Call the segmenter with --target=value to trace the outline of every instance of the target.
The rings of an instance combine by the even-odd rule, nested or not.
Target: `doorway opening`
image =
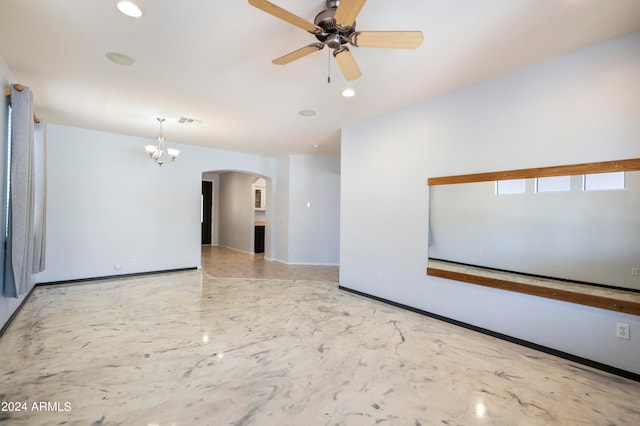
[[[252,186],[252,191],[254,211],[254,253],[258,254],[260,253],[264,253],[265,239],[266,215],[266,180],[260,176],[254,182]]]
[[[271,220],[271,201],[272,182],[269,177],[243,171],[227,170],[213,170],[202,173],[202,206],[201,210],[202,242],[203,246],[221,247],[249,254],[258,254],[266,259],[270,259],[272,255]]]
[[[201,245],[212,245],[213,211],[213,182],[203,180],[202,183],[201,208]]]

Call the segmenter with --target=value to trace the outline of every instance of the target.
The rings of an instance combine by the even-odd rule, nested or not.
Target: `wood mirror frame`
[[[632,314],[640,315],[640,291],[611,288],[596,285],[578,284],[560,279],[532,277],[526,274],[501,271],[483,267],[467,266],[455,267],[453,262],[450,266],[446,262],[429,259],[427,275],[542,297]],[[640,159],[633,159],[537,168],[429,178],[427,182],[429,186],[504,180],[617,172],[640,171]]]

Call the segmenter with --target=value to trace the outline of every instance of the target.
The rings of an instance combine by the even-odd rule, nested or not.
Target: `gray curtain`
[[[33,232],[34,236],[33,259],[32,273],[37,273],[45,270],[46,220],[46,197],[47,193],[46,172],[46,124],[42,123],[36,123],[34,131],[34,201],[34,228]]]
[[[37,150],[34,135],[33,97],[29,88],[25,86],[21,92],[12,87],[11,98],[11,137],[10,160],[9,215],[8,221],[9,226],[6,244],[5,259],[4,295],[8,297],[17,297],[26,293],[32,288],[32,273],[40,271],[44,264],[43,248],[44,242],[44,204],[36,208],[36,185],[37,181],[43,192],[38,194],[38,203],[45,201],[44,172],[43,163],[36,166],[36,157],[41,163],[44,159],[45,141],[43,136]],[[39,222],[36,226],[36,209],[38,213]],[[38,236],[34,231],[38,230]]]

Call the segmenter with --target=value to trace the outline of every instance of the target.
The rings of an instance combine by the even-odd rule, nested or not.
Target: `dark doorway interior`
[[[201,244],[211,244],[212,224],[212,182],[208,181],[202,181],[202,203]]]
[[[255,227],[254,240],[254,252],[257,253],[264,253],[265,228],[265,226],[264,225],[260,226],[256,225]]]

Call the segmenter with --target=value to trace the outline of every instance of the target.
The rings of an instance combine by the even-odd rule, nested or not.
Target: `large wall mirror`
[[[429,264],[426,272],[431,275],[553,298],[636,314],[640,313],[640,159],[626,160],[434,178],[429,178]]]

